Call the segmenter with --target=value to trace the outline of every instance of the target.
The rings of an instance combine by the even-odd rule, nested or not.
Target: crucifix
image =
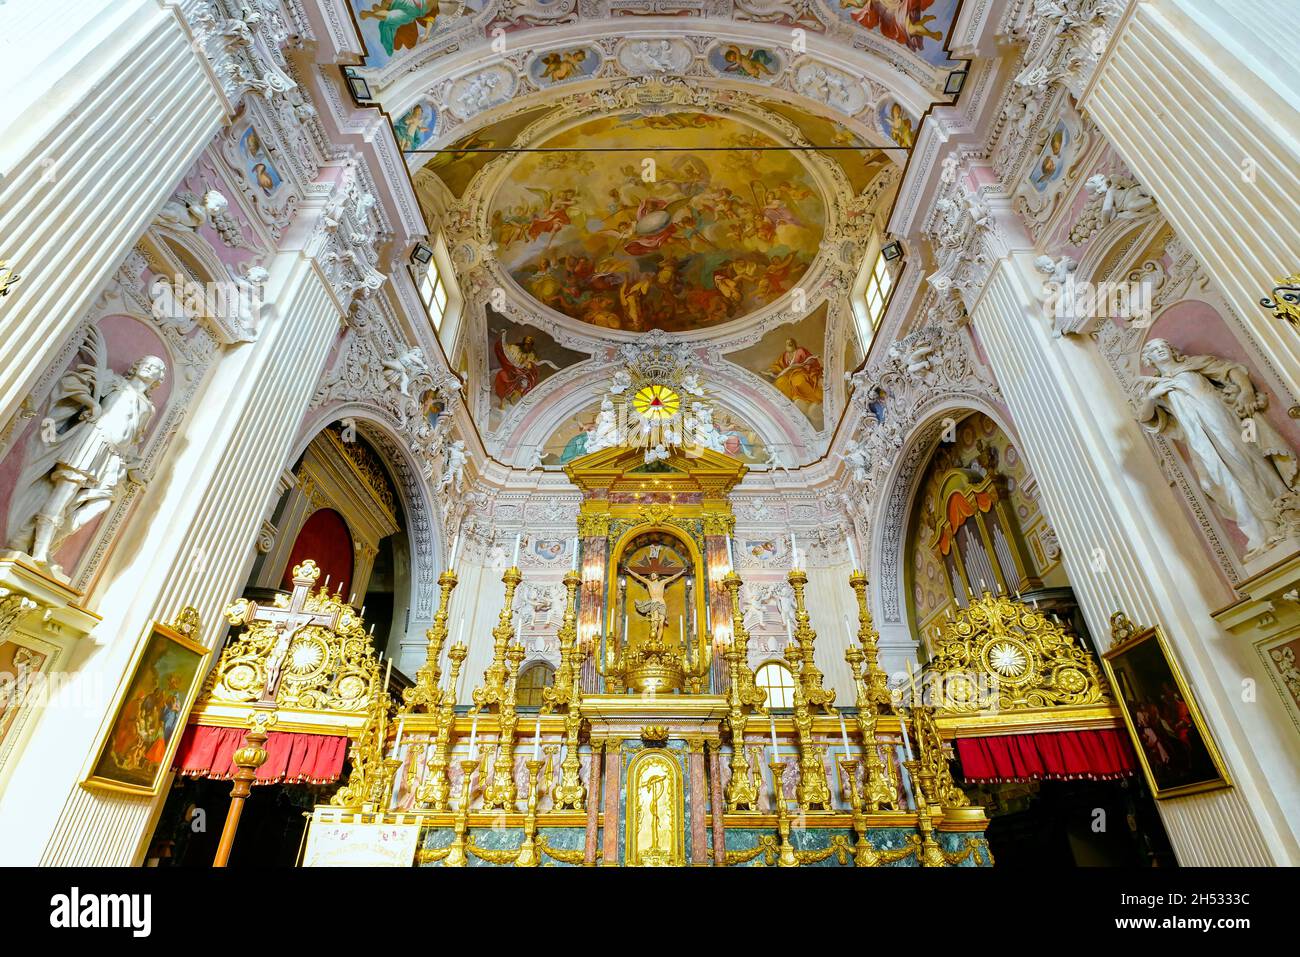
[[[304,626],[319,625],[331,630],[336,630],[342,609],[329,613],[306,611],[306,604],[311,588],[319,578],[320,570],[314,561],[308,560],[293,568],[293,588],[287,608],[272,606],[261,606],[251,601],[245,618],[249,622],[258,621],[270,623],[277,633],[277,640],[267,661],[265,687],[260,701],[274,703],[282,673],[283,667],[294,637]]]

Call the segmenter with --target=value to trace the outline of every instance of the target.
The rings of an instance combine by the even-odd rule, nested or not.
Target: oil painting
[[[114,716],[86,786],[150,795],[156,794],[180,739],[185,719],[196,691],[207,649],[169,626],[154,622],[144,635],[128,680],[114,710]]]

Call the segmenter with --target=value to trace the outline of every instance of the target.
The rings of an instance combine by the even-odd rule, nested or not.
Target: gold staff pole
[[[223,868],[227,866],[245,802],[250,795],[257,769],[266,761],[268,754],[264,747],[271,725],[274,721],[274,712],[259,710],[253,715],[251,727],[245,736],[243,744],[232,756],[236,766],[231,793],[231,802],[224,824],[213,866]]]

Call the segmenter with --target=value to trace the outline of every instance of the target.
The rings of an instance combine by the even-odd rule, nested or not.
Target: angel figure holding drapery
[[[647,600],[635,602],[636,611],[650,622],[650,642],[661,642],[667,615],[666,589],[686,572],[685,568],[668,578],[662,580],[658,572],[651,572],[647,579],[629,568],[627,573],[643,586],[649,596]]]
[[[148,394],[165,379],[167,368],[163,359],[149,354],[136,360],[123,376],[109,369],[106,345],[100,330],[90,327],[80,353],[87,360],[63,376],[55,390],[48,415],[42,424],[41,437],[45,445],[25,471],[13,514],[27,517],[10,544],[25,551],[43,565],[68,537],[108,510],[122,478],[136,479],[134,471],[141,462],[137,453],[155,409]]]

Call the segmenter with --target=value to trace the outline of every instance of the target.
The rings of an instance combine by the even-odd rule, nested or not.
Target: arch
[[[872,554],[876,555],[879,569],[872,587],[872,602],[881,623],[905,626],[914,636],[916,623],[908,620],[904,568],[908,521],[915,504],[924,470],[944,430],[946,418],[963,419],[976,411],[985,414],[1015,442],[1016,434],[1003,410],[975,394],[946,397],[923,409],[918,423],[911,429],[878,497],[870,521]]]
[[[305,420],[290,461],[296,460],[315,436],[331,423],[348,417],[355,421],[360,432],[374,448],[388,467],[402,505],[407,524],[408,558],[411,571],[410,608],[412,621],[432,621],[436,603],[437,577],[442,570],[445,547],[445,531],[434,505],[423,467],[410,452],[401,435],[401,427],[384,411],[366,403],[348,402],[321,409]]]
[[[545,660],[536,660],[521,671],[516,684],[516,702],[519,707],[532,708],[540,708],[544,703],[543,690],[551,684],[556,668]]]
[[[795,686],[795,678],[789,666],[783,660],[773,659],[761,663],[755,670],[755,685],[767,693],[767,707],[780,709],[793,707],[793,693]]]
[[[321,508],[311,513],[300,528],[281,576],[280,588],[286,590],[292,588],[293,567],[307,559],[312,559],[338,586],[340,592],[345,595],[351,594],[354,568],[352,534],[342,515],[332,508]]]

